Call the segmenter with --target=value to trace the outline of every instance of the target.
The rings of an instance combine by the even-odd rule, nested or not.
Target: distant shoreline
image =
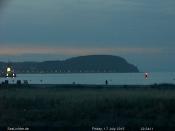
[[[139,69],[134,65],[130,63],[122,57],[110,55],[88,55],[86,56],[82,56],[74,57],[64,60],[47,61],[39,62],[12,62],[10,63],[0,62],[0,69],[4,70],[3,69],[7,66],[5,65],[10,64],[14,67],[16,73],[31,73],[35,72],[40,73],[88,73],[86,72],[93,73],[97,73],[104,72],[102,73],[118,72],[139,72]]]
[[[101,74],[99,73],[104,74],[117,73],[123,73],[121,74],[132,73],[145,73],[143,72],[52,72],[48,73],[50,72],[46,73],[45,72],[43,73],[40,72],[40,73],[39,72],[33,73],[28,72],[30,73],[18,73],[17,75],[21,74]]]
[[[0,88],[4,88],[2,87],[9,88],[68,88],[66,89],[70,88],[74,88],[77,89],[75,88],[84,89],[88,88],[91,89],[104,89],[102,88],[107,89],[175,89],[175,84],[163,83],[165,84],[159,84],[143,85],[126,85],[128,84],[124,85],[106,85],[102,84],[104,85],[88,84],[0,84]]]

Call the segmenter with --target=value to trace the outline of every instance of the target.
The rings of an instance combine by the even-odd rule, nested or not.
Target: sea
[[[145,73],[84,73],[56,74],[17,74],[17,77],[13,78],[0,78],[0,81],[1,83],[8,79],[9,83],[14,84],[18,81],[16,80],[21,80],[21,83],[24,83],[24,81],[28,81],[29,84],[91,84],[102,85],[106,83],[106,79],[107,80],[109,85],[141,85],[160,84],[175,84],[175,72],[151,72],[153,73],[148,73],[148,77],[146,79],[145,77]]]

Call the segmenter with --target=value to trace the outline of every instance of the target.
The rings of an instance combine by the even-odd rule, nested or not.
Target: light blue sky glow
[[[175,71],[175,61],[173,61],[175,54],[175,0],[95,0],[28,0],[30,1],[22,0],[7,0],[0,8],[0,61],[7,61],[8,58],[13,61],[39,61],[57,59],[62,59],[74,56],[93,54],[109,54],[121,56],[125,58],[130,62],[138,66],[143,71]]]

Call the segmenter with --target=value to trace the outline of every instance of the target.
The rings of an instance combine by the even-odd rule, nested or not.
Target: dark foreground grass
[[[0,92],[0,126],[3,127],[56,127],[58,128],[69,127],[73,129],[75,127],[81,127],[81,130],[92,130],[92,127],[125,127],[125,130],[130,129],[134,130],[138,130],[142,127],[149,127],[155,130],[175,130],[175,89],[171,88],[145,88],[111,88],[107,87],[101,88],[36,88],[5,88],[1,87]]]

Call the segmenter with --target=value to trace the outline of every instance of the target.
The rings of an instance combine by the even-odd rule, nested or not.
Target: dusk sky
[[[142,71],[175,71],[175,63],[174,59],[175,53],[175,0],[3,0],[5,1],[0,0],[0,61],[33,61],[58,60],[76,56],[96,54],[105,54],[121,56],[138,67]]]

